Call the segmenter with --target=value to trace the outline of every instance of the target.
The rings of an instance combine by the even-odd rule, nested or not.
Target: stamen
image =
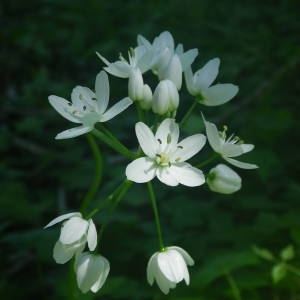
[[[161,139],[157,139],[157,141],[160,143],[158,144],[162,144],[162,143]]]
[[[183,146],[179,146],[181,145],[177,146],[177,148],[182,149],[183,149]]]
[[[83,106],[83,110],[85,111],[86,110],[86,106]]]
[[[182,159],[179,157],[175,159],[175,162],[178,162]]]

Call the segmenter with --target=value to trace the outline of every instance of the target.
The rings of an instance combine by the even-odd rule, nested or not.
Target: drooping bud
[[[174,55],[170,60],[168,66],[167,66],[163,75],[163,79],[168,79],[172,81],[176,86],[177,90],[181,90],[180,89],[182,85],[182,65],[178,55]]]
[[[223,164],[218,164],[215,168],[211,169],[209,173],[206,181],[211,191],[224,194],[231,194],[237,191],[241,188],[241,179],[239,175],[230,168]]]
[[[161,81],[156,88],[153,95],[152,108],[153,112],[159,114],[159,115],[163,115],[169,112],[172,112],[176,110],[179,104],[179,95],[176,87],[174,83],[167,79]]]
[[[143,98],[141,102],[140,100],[140,105],[142,109],[146,110],[151,109],[152,105],[152,99],[153,97],[151,89],[146,83],[143,87]]]
[[[140,70],[140,69],[137,68],[132,70],[129,76],[128,87],[129,98],[134,101],[139,101],[143,99],[144,91],[144,86],[142,74]]]

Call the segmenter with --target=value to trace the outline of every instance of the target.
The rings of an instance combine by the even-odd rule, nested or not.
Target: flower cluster
[[[94,90],[81,86],[76,86],[71,93],[71,102],[55,95],[49,96],[49,102],[58,113],[68,120],[81,125],[64,131],[57,135],[55,139],[67,139],[88,133],[93,145],[92,150],[98,152],[94,136],[110,147],[131,160],[124,170],[125,181],[107,199],[115,202],[115,208],[132,183],[146,183],[154,213],[160,249],[150,258],[147,268],[147,279],[151,286],[155,281],[165,295],[183,279],[188,286],[190,279],[187,266],[192,266],[194,262],[190,255],[180,247],[164,247],[156,201],[151,181],[155,178],[167,186],[174,187],[180,184],[189,187],[197,187],[206,183],[211,191],[223,194],[232,194],[241,188],[241,177],[227,165],[220,163],[207,170],[200,170],[216,160],[222,160],[235,167],[245,169],[256,169],[256,165],[239,161],[234,158],[253,150],[254,145],[245,143],[238,137],[233,134],[227,137],[227,125],[221,132],[216,125],[199,116],[199,129],[204,124],[205,134],[199,132],[179,140],[180,129],[197,105],[202,105],[211,107],[227,103],[238,93],[238,87],[232,83],[213,84],[219,72],[220,58],[213,58],[193,74],[192,65],[198,55],[197,48],[185,51],[182,44],[175,45],[172,35],[165,30],[151,42],[141,35],[137,36],[137,47],[129,49],[127,59],[121,54],[118,60],[111,62],[101,54],[96,53],[105,66],[96,77]],[[91,217],[99,212],[100,208],[94,209],[86,219],[82,215],[95,195],[99,184],[96,180],[88,196],[84,201],[82,212],[69,213],[56,218],[48,224],[46,228],[63,221],[59,238],[53,249],[53,257],[57,263],[64,264],[73,258],[78,287],[84,293],[91,291],[95,293],[102,287],[109,273],[110,265],[107,259],[101,255],[94,253],[98,243],[97,230]],[[136,106],[139,119],[135,126],[135,132],[140,148],[135,152],[131,151],[104,126],[97,124],[109,121],[133,104]],[[128,86],[128,95],[108,109],[110,89],[107,73],[113,76],[126,79]],[[180,104],[180,96],[184,77],[188,93],[194,98],[194,102],[180,122],[176,118]],[[198,154],[206,144],[206,139],[214,153],[211,158],[193,164],[186,162]],[[158,80],[157,85],[152,87],[144,82],[144,74],[150,70]],[[87,245],[90,251],[84,251]],[[151,119],[151,111],[155,117]],[[103,222],[103,229],[107,223]]]

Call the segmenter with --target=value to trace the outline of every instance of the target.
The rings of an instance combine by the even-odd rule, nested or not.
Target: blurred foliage
[[[299,144],[299,129],[300,94],[299,75],[300,47],[299,40],[300,24],[299,20],[300,4],[299,0],[255,1],[192,1],[166,0],[162,1],[40,0],[3,0],[0,5],[1,40],[0,59],[2,78],[0,139],[1,267],[0,291],[1,299],[144,299],[201,300],[238,299],[231,287],[233,283],[238,287],[241,300],[279,300],[300,299],[300,278],[289,273],[274,285],[270,272],[270,262],[260,259],[251,249],[254,244],[276,252],[292,243],[295,248],[294,265],[300,267],[300,223]],[[172,189],[155,181],[166,244],[182,246],[194,257],[196,264],[191,270],[191,286],[181,284],[167,296],[163,296],[157,287],[148,287],[145,275],[147,260],[157,247],[153,217],[145,186],[135,185],[121,203],[103,237],[100,251],[111,261],[111,273],[103,289],[97,294],[79,294],[67,266],[56,265],[52,258],[52,248],[58,236],[59,228],[43,231],[42,227],[51,219],[64,212],[77,210],[93,176],[93,161],[85,137],[61,141],[54,140],[54,135],[71,125],[51,108],[46,97],[52,93],[68,98],[74,85],[93,86],[95,77],[103,65],[94,53],[98,50],[111,61],[136,43],[136,35],[140,33],[151,40],[163,30],[169,30],[177,42],[182,42],[186,49],[198,47],[200,54],[194,65],[194,70],[209,59],[217,56],[221,58],[220,81],[239,84],[240,92],[232,102],[217,108],[201,107],[191,118],[184,128],[186,135],[204,130],[199,110],[220,125],[227,124],[245,140],[255,144],[257,148],[246,157],[261,167],[256,171],[237,170],[243,178],[243,189],[234,195],[211,194],[205,186],[191,189],[184,187]],[[124,178],[124,170],[128,161],[102,146],[105,172],[102,185],[93,205],[99,204]],[[108,123],[108,128],[129,147],[135,148],[137,144],[133,128],[136,113],[132,108]],[[112,98],[115,102],[127,93],[126,81],[110,77]],[[192,98],[182,97],[180,117],[192,103]],[[206,159],[209,154],[205,152],[198,155],[198,159]],[[103,217],[101,213],[95,220],[99,225]]]

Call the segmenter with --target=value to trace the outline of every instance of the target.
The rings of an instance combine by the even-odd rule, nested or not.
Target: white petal
[[[152,158],[154,158],[157,152],[158,147],[158,143],[155,138],[153,133],[149,127],[145,124],[141,122],[137,122],[135,126],[135,130],[137,138],[142,149],[144,153],[148,156]]]
[[[203,115],[202,114],[203,119],[206,129],[206,134],[209,142],[214,151],[218,153],[221,151],[221,145],[220,141],[219,132],[215,124],[212,123],[205,120]]]
[[[55,139],[64,139],[73,138],[81,135],[91,131],[93,130],[93,127],[87,126],[82,126],[84,125],[77,127],[66,130],[56,135]]]
[[[238,86],[231,84],[217,84],[212,86],[207,89],[202,90],[202,95],[204,99],[201,103],[208,106],[215,106],[223,104],[227,102],[233,98],[238,92],[239,89]]]
[[[106,280],[110,270],[110,266],[108,260],[107,260],[102,256],[101,255],[101,260],[102,266],[98,266],[101,268],[101,272],[99,276],[97,281],[95,282],[91,288],[91,291],[95,293],[98,292],[101,287],[102,287]]]
[[[167,118],[160,124],[155,135],[155,139],[157,140],[160,145],[160,149],[163,151],[166,151],[166,146],[169,150],[170,149],[174,148],[177,144],[179,136],[179,128],[178,124],[176,124],[174,119]]]
[[[96,55],[108,66],[111,64],[107,59],[103,57],[100,53],[96,52]]]
[[[97,233],[96,228],[94,223],[91,218],[89,221],[89,225],[88,229],[87,238],[88,246],[90,251],[94,251],[97,245]]]
[[[183,249],[177,246],[172,246],[168,247],[168,249],[172,249],[177,251],[181,254],[185,261],[188,266],[192,266],[194,265],[194,261],[190,255]]]
[[[73,256],[76,250],[77,249],[75,249],[71,247],[69,249],[67,248],[58,240],[55,245],[53,251],[53,257],[56,263],[61,264],[63,264],[70,260]]]
[[[201,185],[205,182],[205,178],[202,171],[198,169],[191,166],[190,164],[183,162],[184,163],[173,164],[169,169],[169,171],[177,181],[181,184],[192,187]]]
[[[102,116],[100,120],[100,122],[105,122],[113,118],[117,115],[124,111],[127,108],[134,102],[127,97],[118,102],[105,112]]]
[[[62,227],[59,240],[64,244],[71,244],[80,240],[83,236],[87,232],[89,224],[88,221],[85,220],[80,217],[72,217],[72,218],[65,222]]]
[[[147,280],[150,285],[153,285],[154,281],[155,273],[155,262],[156,264],[155,260],[157,259],[157,253],[154,253],[149,260],[148,264],[147,265],[147,271],[146,269],[147,276]]]
[[[107,67],[104,68],[106,72],[110,73],[110,74],[120,78],[128,78],[130,74],[131,68],[128,64],[128,63],[121,61],[117,61],[113,63],[112,63]]]
[[[206,142],[206,137],[202,134],[197,134],[188,137],[181,141],[177,146],[177,150],[172,154],[172,159],[173,157],[174,161],[181,162],[185,161],[192,157],[202,149]]]
[[[107,74],[103,71],[102,71],[97,75],[95,83],[95,88],[97,101],[97,105],[99,113],[104,113],[107,108],[109,100],[109,82]]]
[[[159,268],[158,264],[156,261],[155,268],[155,277],[157,284],[161,290],[164,294],[168,294],[170,289],[176,287],[176,283],[171,281],[166,278]]]
[[[170,167],[165,167],[163,168],[158,168],[156,171],[156,175],[159,180],[163,183],[170,186],[177,186],[179,183],[177,179],[170,173],[169,168]]]
[[[226,143],[221,146],[221,151],[222,155],[226,156],[227,157],[235,157],[240,155],[243,154],[243,147],[242,149],[241,145],[228,143]]]
[[[182,70],[184,71],[191,66],[195,59],[198,55],[198,49],[191,49],[187,51],[186,52],[179,56],[182,66]]]
[[[150,48],[151,47],[151,43],[145,38],[141,35],[138,35],[137,38],[137,42],[139,46],[142,45],[143,45],[147,48]]]
[[[170,32],[169,31],[166,31],[162,32],[159,36],[159,37],[161,44],[168,48],[172,50],[174,50],[174,40]]]
[[[176,276],[177,275],[173,272],[172,265],[172,261],[171,261],[169,256],[166,251],[159,253],[157,257],[157,262],[159,269],[164,276],[170,281],[176,283],[177,283]]]
[[[217,76],[219,71],[220,59],[218,58],[214,58],[205,64],[204,67],[197,71],[194,76],[195,84],[197,90],[202,90],[207,88],[210,86]]]
[[[149,181],[153,179],[154,178],[156,169],[155,168],[152,160],[147,157],[143,157],[135,160],[130,163],[126,168],[126,173],[127,179],[128,179],[137,183],[144,183]]]
[[[246,153],[252,151],[254,149],[254,145],[252,144],[242,144],[241,146],[243,150],[243,153]]]
[[[77,212],[72,212],[74,213],[70,213],[62,215],[54,219],[45,226],[44,228],[47,228],[56,224],[60,222],[75,216],[80,217],[81,217],[81,213]]]
[[[238,161],[234,159],[226,157],[223,157],[226,161],[235,166],[239,168],[246,169],[254,169],[258,168],[258,166],[254,164],[247,163]]]
[[[48,97],[50,103],[55,110],[65,118],[70,121],[76,123],[82,123],[70,113],[68,111],[70,108],[71,103],[63,98],[53,95],[52,95]]]
[[[185,80],[187,89],[190,94],[194,96],[198,94],[199,94],[196,90],[194,83],[194,79],[191,67],[187,67],[185,71],[184,72]]]
[[[168,247],[168,250],[166,252],[169,258],[170,267],[172,270],[173,275],[174,273],[175,278],[175,282],[178,283],[184,279],[185,277],[188,282],[189,282],[189,274],[184,260],[180,253],[179,253],[175,250],[169,249]]]

